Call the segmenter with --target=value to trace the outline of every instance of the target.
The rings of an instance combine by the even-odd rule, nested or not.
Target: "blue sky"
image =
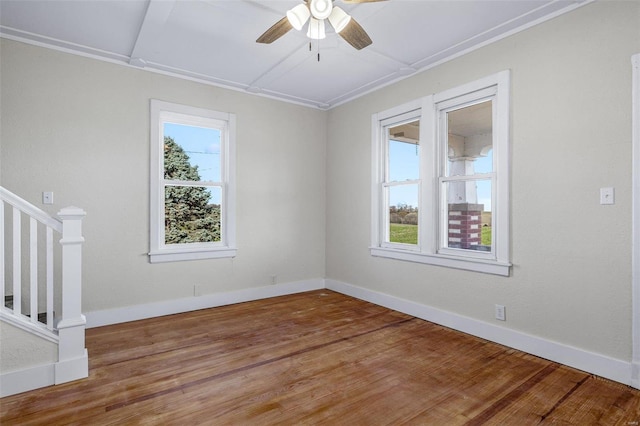
[[[217,182],[221,181],[220,154],[220,131],[216,129],[198,127],[169,123],[164,123],[164,135],[172,137],[176,143],[182,147],[190,158],[190,164],[193,166],[197,165],[200,176],[202,181],[213,181]]]
[[[221,181],[220,155],[220,131],[215,129],[198,127],[169,123],[164,123],[164,136],[171,136],[185,151],[189,156],[191,165],[197,165],[200,176],[203,181]],[[412,180],[418,178],[419,162],[419,145],[394,141],[390,141],[389,148],[389,170],[390,180],[395,181]],[[418,191],[416,185],[393,187],[390,193],[390,204],[394,206],[404,204],[414,207],[418,207]],[[487,182],[478,182],[478,202],[485,205],[485,210],[491,211],[491,189]],[[478,172],[490,171],[491,167],[491,156],[477,158],[474,169]],[[219,203],[219,194],[213,194],[213,202]]]
[[[199,127],[170,123],[164,123],[164,136],[169,136],[173,138],[176,143],[182,147],[189,157],[191,166],[198,166],[198,171],[202,181],[206,181],[221,182],[221,170],[220,131],[215,129]],[[216,204],[220,204],[221,200],[221,192],[220,188],[210,188],[211,198],[209,203]]]

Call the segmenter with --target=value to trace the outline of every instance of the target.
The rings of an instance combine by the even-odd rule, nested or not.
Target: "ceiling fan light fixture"
[[[326,37],[324,20],[319,20],[311,16],[309,23],[307,34],[309,38],[318,40],[319,39],[323,39]]]
[[[332,12],[328,18],[336,33],[340,33],[348,24],[351,19],[351,16],[347,14],[344,10],[339,7],[333,7]]]
[[[299,4],[285,13],[289,22],[296,30],[301,30],[304,25],[310,17],[310,12],[309,7],[305,4]]]
[[[322,20],[328,18],[332,12],[333,6],[332,0],[310,0],[309,5],[309,9],[312,16],[318,20]]]
[[[286,12],[286,16],[283,17],[256,39],[257,43],[270,44],[293,29],[300,31],[307,25],[306,36],[313,40],[318,40],[326,38],[325,28],[327,19],[338,35],[356,49],[360,50],[372,44],[370,37],[357,21],[342,9],[333,5],[333,0],[303,0],[302,4],[295,6]],[[376,2],[385,0],[341,0],[346,3],[361,3]]]

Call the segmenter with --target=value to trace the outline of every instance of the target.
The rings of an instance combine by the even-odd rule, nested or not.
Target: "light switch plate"
[[[53,204],[53,192],[43,192],[42,195],[42,203],[45,204]]]
[[[495,319],[498,320],[502,321],[506,321],[506,309],[504,305],[500,305],[496,304],[495,307]]]

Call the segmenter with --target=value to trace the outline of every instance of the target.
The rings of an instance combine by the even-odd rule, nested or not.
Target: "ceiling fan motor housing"
[[[309,4],[309,8],[311,13],[313,17],[319,20],[324,20],[330,16],[333,8],[333,4],[332,0],[311,0]]]
[[[286,16],[277,22],[256,40],[256,42],[270,44],[294,28],[300,31],[308,21],[307,36],[312,39],[325,39],[325,20],[329,21],[335,32],[355,48],[359,50],[371,44],[371,39],[360,25],[349,15],[339,7],[334,7],[333,0],[304,0],[303,4],[299,4],[286,12]],[[343,0],[350,3],[362,3],[373,2],[382,0]]]

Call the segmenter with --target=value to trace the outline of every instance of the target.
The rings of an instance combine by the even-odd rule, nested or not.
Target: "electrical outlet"
[[[601,188],[600,191],[600,204],[603,205],[611,205],[615,204],[615,191],[613,187],[607,187],[605,188]]]
[[[273,285],[277,284],[277,275],[273,275],[269,278],[271,278],[271,285]]]
[[[500,305],[496,304],[495,307],[495,319],[498,320],[502,321],[506,321],[506,309],[504,305]]]

